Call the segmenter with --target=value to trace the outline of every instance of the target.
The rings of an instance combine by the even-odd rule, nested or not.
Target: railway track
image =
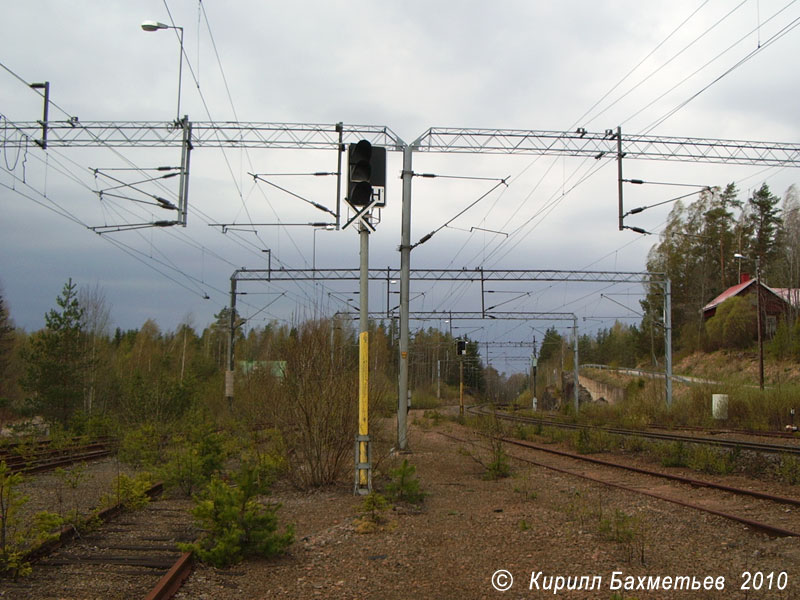
[[[42,585],[46,588],[60,587],[63,592],[84,594],[88,597],[126,598],[139,597],[148,600],[167,600],[175,595],[193,568],[192,554],[178,551],[178,542],[193,541],[195,536],[188,507],[168,508],[158,505],[149,505],[141,511],[129,514],[119,504],[98,513],[102,527],[82,536],[72,527],[66,527],[53,539],[27,553],[25,560],[35,565],[35,576],[11,583],[11,590],[22,592],[21,598],[38,596],[37,588]],[[116,439],[104,438],[88,442],[83,438],[75,438],[64,447],[54,448],[50,439],[4,445],[0,453],[0,461],[5,462],[11,472],[29,474],[48,471],[63,466],[105,458],[116,451]],[[108,586],[105,582],[119,574],[130,576],[130,584],[98,592],[89,592],[90,588]],[[152,500],[163,492],[160,482],[145,492]],[[167,535],[156,535],[154,531],[163,531],[167,527]],[[121,515],[127,520],[119,521]]]
[[[527,455],[508,452],[509,456],[515,460],[606,486],[649,497],[724,518],[772,536],[800,537],[800,499],[773,495],[757,490],[737,487],[645,469],[621,463],[607,461],[542,446],[528,442],[500,436],[498,440],[530,451]],[[465,443],[475,443],[445,433],[439,432],[443,436]],[[534,459],[530,453],[543,454],[555,460]]]
[[[800,445],[788,443],[771,443],[740,439],[722,439],[718,437],[709,437],[705,435],[693,435],[672,433],[647,430],[638,430],[615,427],[605,427],[585,424],[571,423],[550,419],[531,417],[500,412],[494,412],[484,406],[474,406],[467,409],[470,413],[481,416],[489,416],[494,415],[499,419],[513,422],[575,430],[593,430],[623,436],[636,437],[655,440],[708,445],[722,448],[744,450],[773,454],[786,454],[800,457]]]
[[[142,598],[149,600],[166,600],[174,595],[191,572],[192,564],[191,555],[179,550],[178,543],[194,541],[196,535],[189,509],[191,500],[171,500],[150,503],[140,510],[128,512],[118,505],[100,513],[103,526],[82,535],[76,535],[72,530],[63,530],[59,538],[29,554],[27,558],[35,564],[32,576],[10,584],[12,591],[23,597],[62,597],[66,591],[71,597]],[[161,483],[148,490],[148,495],[155,497],[161,493]]]
[[[675,431],[706,434],[715,436],[736,435],[793,440],[800,442],[800,436],[797,432],[785,431],[733,429],[710,429],[698,427],[686,426],[668,427],[651,424],[650,429]]]
[[[4,450],[0,455],[0,461],[5,462],[11,472],[26,474],[48,471],[60,467],[82,462],[101,459],[110,455],[116,450],[116,444],[110,439],[70,445],[63,448],[53,448],[48,441],[41,442],[32,447],[17,447]]]

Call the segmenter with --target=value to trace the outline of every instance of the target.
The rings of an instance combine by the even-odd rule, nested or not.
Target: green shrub
[[[434,394],[430,393],[426,390],[417,390],[412,394],[411,407],[415,409],[437,409],[441,404],[441,402]]]
[[[492,460],[486,466],[486,471],[484,478],[488,480],[494,480],[509,477],[511,474],[511,467],[508,455],[500,443],[493,446]]]
[[[390,499],[394,501],[400,501],[417,504],[423,501],[426,494],[420,490],[420,484],[419,479],[415,476],[416,466],[410,465],[405,458],[402,464],[396,469],[388,471],[392,481],[386,485],[386,491]]]
[[[794,485],[800,484],[800,459],[794,456],[783,454],[780,458],[778,463],[775,468],[776,474],[779,479],[787,484]]]
[[[688,452],[684,443],[680,441],[660,445],[657,450],[660,455],[660,460],[663,467],[686,467],[688,464]]]
[[[601,519],[599,528],[600,534],[607,539],[620,543],[630,543],[633,539],[635,534],[634,527],[636,521],[634,517],[616,508],[613,518]]]
[[[444,419],[444,415],[436,410],[427,410],[423,413],[423,417],[432,421],[433,426],[438,426],[443,419]]]
[[[79,507],[80,487],[87,477],[86,471],[87,467],[86,463],[80,463],[64,469],[62,468],[57,468],[54,473],[58,482],[55,488],[57,498],[60,517],[66,522],[71,523],[77,527],[80,521]],[[69,498],[67,498],[65,492],[69,493]]]
[[[619,436],[600,430],[595,430],[587,428],[582,428],[574,438],[573,444],[579,454],[589,454],[601,452],[607,452],[620,447],[624,442]]]
[[[736,465],[736,461],[741,452],[737,450],[729,451],[701,444],[693,446],[687,461],[689,468],[706,473],[713,474],[727,474],[732,473]]]
[[[152,424],[145,424],[128,432],[121,440],[118,456],[119,460],[136,468],[150,468],[162,462],[162,452],[163,444],[161,432]]]
[[[142,508],[148,504],[150,500],[150,496],[146,493],[153,485],[150,474],[145,472],[139,472],[133,478],[123,473],[116,477],[113,484],[114,490],[112,493],[104,496],[102,503],[107,506],[111,506],[119,504],[126,509],[131,510],[137,510]]]
[[[740,297],[735,297],[727,300],[718,307],[714,316],[706,322],[706,331],[710,345],[714,348],[746,348],[752,344],[756,336],[756,319],[755,308],[747,299]]]
[[[212,430],[210,426],[200,426],[192,429],[188,434],[174,436],[172,445],[167,451],[167,459],[160,471],[165,486],[179,489],[185,496],[190,496],[209,482],[213,474],[217,473],[223,466],[224,455],[223,440],[220,434]]]
[[[362,515],[354,520],[355,532],[361,534],[367,534],[374,533],[383,529],[388,525],[391,526],[397,523],[391,524],[384,514],[392,507],[387,498],[378,492],[372,491],[363,498],[361,505]]]
[[[15,578],[21,575],[27,575],[30,571],[30,565],[23,561],[23,555],[21,546],[24,541],[24,533],[21,529],[21,522],[18,515],[19,511],[28,499],[20,494],[17,489],[23,478],[19,473],[12,473],[4,461],[0,463],[0,571]]]
[[[536,427],[529,425],[525,425],[521,423],[518,423],[514,426],[512,434],[514,438],[519,439],[525,441],[533,439],[537,431]],[[539,433],[541,432],[541,424],[537,425]]]
[[[119,423],[115,421],[112,417],[107,415],[93,414],[90,415],[82,411],[75,414],[70,421],[70,429],[73,434],[86,436],[90,438],[94,438],[117,435],[119,428]]]
[[[204,493],[192,513],[205,534],[195,543],[181,545],[182,550],[194,552],[200,560],[217,567],[225,567],[239,562],[247,556],[269,557],[282,553],[292,543],[294,536],[293,526],[288,525],[283,533],[278,533],[277,513],[280,504],[263,504],[255,498],[266,490],[259,482],[256,472],[250,465],[244,465],[231,484],[214,475]]]
[[[229,452],[238,456],[243,464],[247,465],[253,472],[260,489],[268,490],[277,478],[288,471],[287,449],[281,434],[277,429],[263,429],[249,432],[249,438],[243,446],[241,438],[231,441],[234,452]]]
[[[41,512],[34,515],[32,525],[25,525],[19,513],[28,501],[28,497],[21,494],[18,489],[23,480],[22,474],[12,473],[3,460],[0,464],[0,574],[14,579],[31,573],[31,565],[23,558],[28,550],[52,537],[52,532],[60,527],[63,521],[59,516],[48,512]]]
[[[384,513],[390,508],[390,504],[386,497],[379,493],[373,491],[366,495],[362,502],[362,509],[369,520],[377,524],[384,521]]]

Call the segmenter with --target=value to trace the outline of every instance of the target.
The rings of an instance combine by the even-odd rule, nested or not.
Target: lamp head
[[[166,29],[170,27],[165,24],[161,23],[157,21],[147,20],[149,21],[145,21],[141,24],[141,28],[145,31],[151,32],[156,31],[162,29]]]

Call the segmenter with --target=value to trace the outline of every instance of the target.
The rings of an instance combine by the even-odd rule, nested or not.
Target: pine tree
[[[761,260],[761,267],[763,272],[767,272],[773,264],[779,253],[779,246],[782,223],[781,212],[779,205],[780,199],[771,193],[766,183],[748,199],[748,205],[750,209],[750,219],[753,232],[752,247],[752,254]]]
[[[46,328],[32,336],[30,349],[25,353],[26,371],[22,385],[34,395],[33,400],[34,408],[47,419],[65,425],[82,405],[84,376],[87,366],[86,346],[83,341],[83,311],[77,298],[77,285],[69,279],[57,300],[58,309],[51,309],[45,316]]]

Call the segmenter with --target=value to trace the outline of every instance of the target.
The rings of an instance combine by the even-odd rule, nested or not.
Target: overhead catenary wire
[[[706,33],[712,29],[717,26],[725,19],[729,16],[730,16],[731,12],[734,12],[732,11],[727,14],[721,19],[710,28],[704,33]],[[503,240],[497,245],[500,246],[505,245],[508,240]],[[683,48],[685,49],[680,52],[682,53],[687,48]],[[507,251],[505,255],[504,253],[504,256],[508,254],[508,252]],[[736,7],[738,9],[739,6],[741,6],[741,4]],[[797,0],[793,0],[793,2]],[[517,244],[514,245],[514,246],[515,247]],[[786,9],[781,9],[784,10]],[[780,10],[779,12],[781,12]],[[497,250],[496,248],[495,250]],[[788,8],[788,5],[787,6]]]
[[[501,241],[501,244],[498,244],[498,246],[499,246],[504,244],[506,240]],[[664,203],[672,201],[676,200],[675,199],[671,199],[671,200],[664,202]]]
[[[704,70],[736,47],[747,40],[753,33],[756,29],[752,29],[738,39],[724,50],[716,55],[652,100],[629,117],[619,124],[624,125],[665,97],[669,93],[676,89],[700,72]],[[718,81],[741,64],[756,54],[760,52],[762,48],[757,48],[742,59],[705,87],[685,102],[687,102]],[[660,124],[669,117],[665,116],[660,118],[643,129],[640,133],[647,133]],[[764,22],[766,23],[777,17],[795,3],[798,0],[791,0],[789,3]],[[788,32],[785,27],[782,31],[781,36]],[[799,19],[795,19],[792,23],[796,23]]]
[[[499,246],[505,243],[505,239],[504,241],[503,239],[502,244],[498,244],[498,246]],[[634,242],[629,242],[626,244],[625,245],[631,244],[629,243],[633,243]],[[675,201],[673,200],[675,199],[671,200],[671,201]],[[642,238],[638,238],[636,239],[640,239]]]
[[[490,194],[496,189],[502,185],[507,185],[507,178],[502,178],[496,185],[479,197],[442,225],[421,238],[420,240],[411,246],[412,249],[426,242],[434,235],[446,227],[473,207]]]
[[[739,4],[734,7],[722,17],[696,37],[692,41],[670,57],[670,58],[660,65],[604,109],[591,117],[588,121],[593,121],[644,84],[670,64],[720,25],[742,7],[748,0],[742,0]]]
[[[578,124],[601,102],[617,88],[627,79],[651,56],[685,25],[693,17],[707,4],[708,0],[706,0],[685,19],[663,40],[635,66],[627,73],[581,116],[574,122],[570,128],[574,127]],[[547,174],[557,163],[558,161],[554,160],[551,165],[530,193],[523,200],[518,207],[501,228],[501,229],[505,230],[509,222],[511,222],[522,207],[532,195],[544,179]],[[523,171],[527,170],[541,158],[541,156],[537,156]],[[468,242],[470,240],[467,240],[451,262],[451,266]],[[624,97],[628,93],[626,93],[606,108],[603,112],[615,104]],[[724,18],[723,18],[714,25],[711,29],[712,29],[721,23]],[[589,119],[593,120],[601,114],[602,112]],[[656,73],[654,71],[648,78]],[[656,72],[661,69],[660,68],[656,70]],[[500,200],[498,199],[495,203]]]
[[[569,127],[571,129],[584,122],[585,118],[626,80],[630,77],[652,56],[675,35],[703,8],[707,5],[710,0],[705,0],[695,9],[674,29],[647,54],[606,92]],[[587,122],[593,121],[624,98],[624,94],[600,112],[592,117]]]
[[[208,32],[210,41],[213,49],[222,78],[227,97],[235,120],[239,120],[236,108],[230,88],[212,30],[209,18],[202,0],[199,0],[199,9],[202,13],[203,18]],[[279,222],[282,220],[264,191],[258,186],[254,186],[257,188]],[[287,228],[286,234],[290,242],[302,257],[304,254]],[[242,195],[240,187],[236,184],[241,200],[249,221],[252,223],[253,220],[248,211]],[[303,285],[299,282],[295,282],[295,284],[313,305],[314,300],[306,290],[302,289]],[[251,168],[251,171],[256,172],[249,152],[246,148],[244,151]],[[235,184],[236,180],[231,169],[229,169]],[[169,10],[166,0],[163,0],[168,12],[169,14]],[[321,209],[330,212],[325,207]],[[199,89],[199,81],[197,84]]]
[[[645,128],[644,133],[648,133],[660,125],[703,93],[728,75],[797,27],[800,23],[800,17],[798,17],[754,50],[741,59],[695,93]]]

